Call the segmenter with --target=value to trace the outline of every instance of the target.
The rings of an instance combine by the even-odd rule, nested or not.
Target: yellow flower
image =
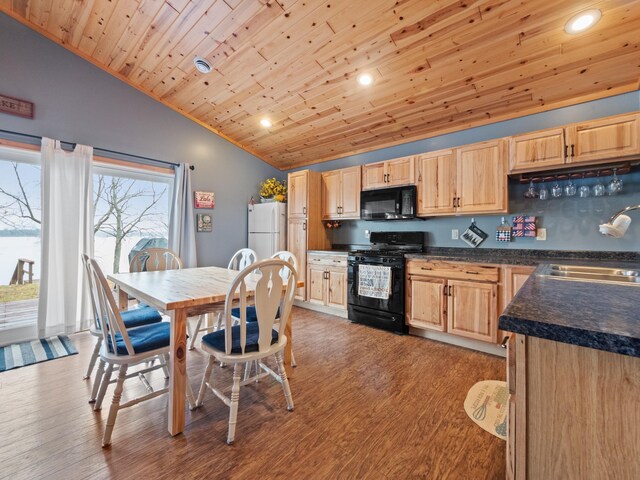
[[[269,198],[278,195],[284,197],[287,193],[286,181],[279,182],[275,177],[264,180],[260,185],[260,189],[259,193],[261,197],[265,198]]]

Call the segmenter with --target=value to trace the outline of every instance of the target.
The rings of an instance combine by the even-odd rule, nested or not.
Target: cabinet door
[[[387,187],[386,179],[385,162],[379,162],[377,163],[362,165],[362,189],[364,190]]]
[[[508,207],[507,190],[506,151],[506,143],[503,139],[466,146],[457,149],[457,177],[458,213],[497,213],[506,212]]]
[[[340,218],[339,210],[338,208],[341,204],[342,189],[341,182],[341,172],[338,170],[331,171],[322,173],[322,219],[335,219]]]
[[[411,156],[387,161],[385,163],[387,177],[386,178],[386,186],[397,186],[415,184],[415,157]]]
[[[491,283],[469,282],[453,280],[449,280],[448,284],[450,288],[447,314],[448,332],[479,340],[496,343],[497,335],[497,285]]]
[[[456,159],[453,150],[445,150],[421,155],[417,159],[417,167],[418,215],[450,214],[455,212],[454,201],[456,194]]]
[[[288,175],[288,218],[304,218],[307,214],[307,197],[308,192],[307,188],[308,184],[308,170],[296,172]]]
[[[308,276],[307,280],[308,284],[307,293],[308,291],[307,300],[308,302],[322,305],[326,304],[327,293],[325,276],[326,272],[325,268],[321,266],[310,265],[308,269]]]
[[[564,128],[557,128],[515,136],[510,138],[509,155],[510,173],[519,172],[536,171],[551,167],[561,166],[565,164],[565,133]]]
[[[640,131],[639,114],[629,114],[572,125],[567,128],[568,139],[567,143],[570,144],[570,152],[567,163],[580,163],[598,161],[604,161],[615,158],[640,154]]]
[[[361,170],[360,166],[357,166],[344,169],[342,169],[342,195],[340,217],[344,219],[356,219],[360,218],[360,204],[361,182]]]
[[[413,327],[431,329],[439,331],[446,331],[446,310],[447,306],[445,301],[446,297],[446,280],[442,279],[414,276],[409,277],[407,290],[408,300],[407,324]]]
[[[347,306],[347,273],[346,269],[333,269],[328,271],[327,290],[327,297],[326,302],[327,306],[340,308],[346,310]]]
[[[306,272],[307,246],[307,220],[303,218],[298,218],[294,219],[290,219],[288,223],[288,245],[287,249],[295,255],[298,263],[298,272]],[[297,289],[295,298],[299,300],[305,300],[305,287]]]

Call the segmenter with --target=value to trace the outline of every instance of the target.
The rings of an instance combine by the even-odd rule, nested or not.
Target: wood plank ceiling
[[[128,83],[282,170],[322,161],[636,89],[640,75],[640,0],[583,1],[511,0],[71,0],[0,0],[1,10]],[[592,30],[578,35],[567,35],[563,25],[575,12],[594,7],[602,10],[602,19]],[[197,54],[207,59],[215,69],[205,76],[197,72],[192,62]],[[355,78],[362,72],[371,72],[376,82],[367,88],[359,85]],[[274,125],[267,130],[258,124],[263,117],[269,117]]]

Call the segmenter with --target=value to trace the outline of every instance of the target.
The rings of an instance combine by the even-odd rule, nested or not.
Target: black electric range
[[[401,334],[406,333],[405,317],[405,263],[404,254],[422,252],[424,247],[425,232],[371,232],[371,248],[350,251],[348,257],[348,317],[351,321]],[[371,278],[375,269],[375,275],[380,275],[382,280]],[[366,266],[383,267],[372,269]]]

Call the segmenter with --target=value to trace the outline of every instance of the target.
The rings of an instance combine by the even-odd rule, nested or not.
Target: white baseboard
[[[333,315],[344,318],[348,318],[348,314],[346,308],[345,310],[337,308],[314,304],[312,303],[295,300],[293,305],[310,310]]]
[[[492,344],[481,341],[470,339],[447,333],[409,327],[409,332],[410,334],[462,347],[502,357],[506,357],[506,349],[502,348],[496,344]]]

